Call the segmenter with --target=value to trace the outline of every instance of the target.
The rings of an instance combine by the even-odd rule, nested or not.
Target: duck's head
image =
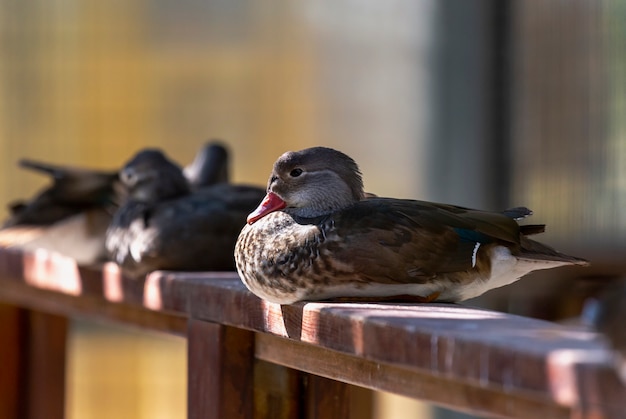
[[[193,187],[202,187],[216,184],[229,182],[229,153],[226,145],[214,140],[204,144],[195,157],[192,163],[183,169],[183,173]]]
[[[299,217],[310,218],[327,214],[342,209],[364,198],[362,177],[358,166],[353,159],[345,154],[333,149],[324,147],[314,147],[295,152],[290,151],[280,156],[275,163],[268,182],[267,195],[259,207],[248,216],[248,223],[251,224],[273,211],[284,209],[290,213]]]
[[[119,174],[120,179],[127,189],[129,198],[136,201],[147,202],[154,202],[166,199],[170,199],[190,193],[190,186],[181,169],[178,165],[171,161],[158,149],[144,149],[138,153],[126,164]]]

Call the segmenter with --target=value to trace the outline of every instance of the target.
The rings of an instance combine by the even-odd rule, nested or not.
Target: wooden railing
[[[346,402],[353,385],[387,391],[486,416],[553,418],[593,418],[626,417],[626,391],[612,368],[609,349],[602,339],[593,333],[528,318],[457,305],[437,304],[411,305],[388,304],[302,303],[286,306],[264,302],[247,291],[234,273],[152,273],[144,281],[128,280],[110,263],[99,269],[78,268],[72,259],[45,252],[28,253],[0,248],[0,380],[0,418],[63,418],[65,339],[68,317],[104,319],[184,336],[188,339],[188,418],[348,418],[354,405]]]

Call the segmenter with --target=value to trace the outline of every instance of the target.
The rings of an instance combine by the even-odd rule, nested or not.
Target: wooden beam
[[[438,377],[418,370],[407,371],[392,365],[374,362],[311,345],[258,333],[255,340],[255,355],[260,359],[295,369],[320,375],[329,379],[320,387],[330,389],[334,380],[376,390],[385,391],[432,402],[446,407],[481,415],[517,418],[531,417],[535,415],[546,415],[551,418],[568,418],[570,413],[567,408],[536,397],[531,394],[521,395],[509,392],[501,388],[477,388],[469,384],[443,376]],[[329,397],[336,391],[345,401],[349,399],[344,389],[333,389]],[[331,403],[332,399],[324,402]]]
[[[194,319],[190,319],[188,333],[188,418],[193,419],[216,418],[251,419],[253,415],[253,393],[254,347],[253,340],[254,336],[252,332]]]
[[[301,383],[302,372],[276,364],[256,359],[255,361],[254,380],[254,418],[289,419],[300,419],[302,406],[302,381]]]
[[[28,365],[26,370],[27,378],[26,401],[26,418],[33,419],[41,418],[58,419],[64,419],[65,395],[65,374],[66,346],[68,327],[68,321],[66,317],[35,311],[28,311],[28,341],[27,345]]]
[[[18,306],[69,317],[77,317],[95,320],[113,322],[138,327],[149,330],[163,332],[185,337],[187,329],[187,318],[185,314],[166,310],[160,311],[151,310],[138,303],[114,302],[108,300],[99,295],[92,295],[86,292],[77,297],[50,290],[33,287],[18,281],[5,281],[0,276],[0,300]]]
[[[24,417],[25,402],[22,398],[24,392],[22,390],[25,384],[25,379],[22,366],[26,362],[24,350],[26,317],[26,310],[13,306],[5,304],[0,304],[0,349],[0,358],[2,361],[2,370],[0,374],[0,418],[15,419]]]
[[[303,374],[305,407],[303,417],[310,419],[350,419],[350,392],[349,385],[342,382],[330,379],[313,374]]]
[[[266,361],[323,377],[378,390],[384,390],[484,415],[515,415],[519,412],[552,412],[556,417],[590,411],[623,411],[626,407],[626,388],[616,375],[606,342],[592,332],[529,318],[453,304],[416,304],[300,303],[283,306],[264,301],[251,294],[233,272],[154,272],[147,279],[129,280],[107,265],[101,270],[78,268],[72,260],[39,252],[35,255],[0,248],[0,301],[65,316],[95,317],[180,334],[190,333],[190,366],[195,364],[199,382],[206,391],[209,380],[204,374],[218,374],[210,380],[231,380],[223,370],[215,370],[200,362],[215,362],[225,356],[236,367],[237,362],[226,354],[229,338],[237,342],[235,328],[257,333],[256,354]],[[203,389],[190,387],[190,406],[202,406]],[[202,343],[203,332],[193,333],[206,327],[213,343]],[[243,348],[250,337],[233,346]],[[209,355],[202,355],[204,347],[212,349]],[[217,405],[217,412],[226,407]],[[191,350],[199,345],[200,351]]]
[[[0,358],[2,362],[0,377],[0,417],[7,418],[35,419],[39,418],[64,419],[66,342],[69,323],[65,317],[19,308],[0,303]]]
[[[373,403],[373,393],[369,390],[325,378],[317,375],[305,373],[298,370],[262,360],[258,358],[255,362],[254,389],[254,418],[291,419],[312,418],[339,418],[366,419],[372,417]]]

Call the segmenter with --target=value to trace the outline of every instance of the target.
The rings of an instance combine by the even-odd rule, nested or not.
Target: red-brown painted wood
[[[306,374],[302,377],[304,382],[305,406],[304,416],[308,419],[350,419],[350,390],[349,385],[313,374]]]
[[[64,419],[65,395],[65,370],[66,346],[68,327],[68,321],[66,317],[35,311],[28,311],[28,318],[27,359],[28,365],[26,369],[27,377],[24,397],[26,402],[25,418],[34,419],[42,418],[57,419]]]
[[[26,324],[26,310],[10,305],[4,304],[0,304],[0,358],[2,361],[2,366],[0,372],[0,417],[10,419],[18,418],[24,416],[24,402],[21,398],[22,392],[19,391],[24,385],[25,378],[21,372],[22,370],[21,366],[26,362],[23,356]]]
[[[66,341],[69,321],[64,317],[20,308],[0,303],[0,357],[2,364],[0,371],[0,417],[7,418],[35,419],[39,418],[64,419],[64,412]]]
[[[298,419],[302,418],[301,411],[303,408],[303,400],[302,372],[260,360],[256,360],[254,374],[254,418],[261,418],[284,419]]]
[[[188,334],[188,418],[193,419],[227,418],[238,419],[249,419],[253,418],[254,348],[252,332],[198,320],[190,319]]]
[[[616,411],[626,411],[626,390],[615,374],[606,343],[595,334],[547,322],[459,305],[439,304],[415,305],[401,304],[301,303],[285,306],[264,302],[247,291],[234,272],[192,273],[155,272],[145,280],[134,281],[125,278],[109,263],[102,269],[79,269],[72,260],[47,253],[28,254],[0,248],[0,301],[56,314],[103,318],[184,335],[186,321],[191,317],[196,324],[214,323],[218,326],[206,326],[217,339],[211,355],[196,355],[196,367],[201,357],[207,363],[202,371],[213,370],[206,366],[223,356],[228,346],[223,343],[232,334],[224,331],[241,329],[257,332],[256,354],[264,360],[369,388],[394,392],[481,414],[513,415],[513,411],[534,412],[543,407],[556,414],[609,417]],[[190,332],[190,346],[199,344]],[[299,348],[295,355],[283,349]]]

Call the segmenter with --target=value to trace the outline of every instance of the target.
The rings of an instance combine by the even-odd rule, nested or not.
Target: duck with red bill
[[[410,296],[412,301],[427,302],[433,301],[456,302],[475,297],[495,288],[510,284],[532,271],[568,265],[588,265],[586,260],[561,253],[528,237],[543,231],[544,225],[519,225],[516,221],[532,214],[526,207],[517,207],[500,213],[477,210],[452,205],[415,200],[373,197],[365,194],[360,171],[355,161],[342,152],[324,147],[315,147],[283,154],[275,163],[263,202],[249,215],[235,247],[235,261],[242,281],[253,293],[269,301],[284,304],[305,300],[322,300],[338,298],[357,301],[386,300]]]

